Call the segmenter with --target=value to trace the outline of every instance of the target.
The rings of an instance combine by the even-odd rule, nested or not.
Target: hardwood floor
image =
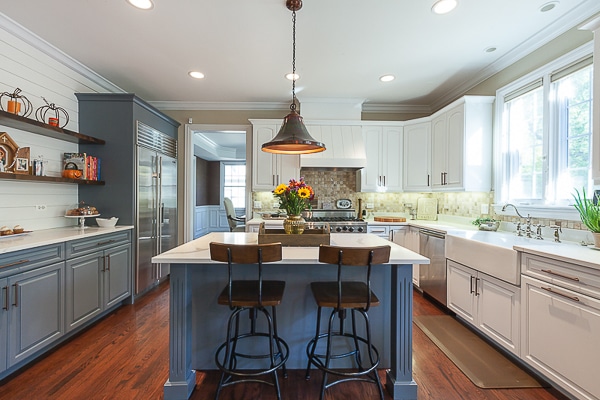
[[[39,360],[0,383],[0,399],[23,400],[56,399],[77,400],[109,399],[113,400],[146,399],[162,399],[163,385],[168,377],[168,314],[169,290],[168,283],[164,283],[133,304],[121,307],[93,326]],[[480,389],[473,385],[418,328],[414,326],[413,341],[413,376],[418,385],[418,400],[486,399],[501,400],[562,400],[567,399],[554,389],[510,389],[504,390]],[[306,400],[318,398],[320,379],[319,374],[314,374],[311,380],[305,382],[303,371],[293,370],[287,379],[280,379],[283,399]],[[374,385],[355,383],[337,385],[326,392],[326,399],[363,400],[378,398]],[[273,389],[262,385],[236,385],[223,391],[220,399],[256,400],[270,400],[276,398]],[[196,389],[191,396],[193,400],[213,399],[219,375],[216,371],[205,373],[199,372]],[[423,298],[421,294],[414,293],[414,315],[443,314],[440,310]],[[386,400],[391,398],[386,392]]]

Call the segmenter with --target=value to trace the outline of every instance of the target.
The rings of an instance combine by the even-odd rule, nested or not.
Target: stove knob
[[[364,232],[364,228],[361,226],[362,227],[358,227],[358,232]]]
[[[354,230],[354,228],[353,227],[349,227],[348,230],[349,232],[353,232]]]
[[[343,228],[344,231],[347,231],[348,229],[347,225],[346,227],[345,225]]]
[[[341,232],[342,230],[342,228],[338,226],[338,227],[335,228],[336,232]]]

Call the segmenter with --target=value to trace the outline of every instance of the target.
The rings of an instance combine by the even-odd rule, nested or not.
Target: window
[[[591,46],[586,46],[497,91],[497,112],[498,118],[496,156],[497,163],[496,188],[497,202],[507,202],[538,207],[567,206],[572,203],[572,193],[577,189],[585,188],[589,193],[593,192],[591,149],[592,131],[592,69]]]
[[[223,184],[223,197],[227,197],[231,199],[235,208],[245,208],[246,178],[246,165],[237,163],[222,163],[224,175]]]

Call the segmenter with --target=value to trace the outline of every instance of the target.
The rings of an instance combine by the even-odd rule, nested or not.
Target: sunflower
[[[299,189],[298,190],[298,196],[303,199],[310,198],[311,194],[311,190],[307,187],[303,187]]]
[[[277,188],[273,191],[276,195],[280,195],[286,192],[287,188],[288,188],[287,185],[283,184],[281,184],[276,187]]]

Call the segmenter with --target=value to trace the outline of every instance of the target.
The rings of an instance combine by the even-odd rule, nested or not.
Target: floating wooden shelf
[[[72,131],[49,125],[35,120],[10,113],[0,110],[0,125],[6,126],[41,135],[69,142],[81,144],[105,144],[104,140],[99,139]]]
[[[8,179],[24,181],[50,182],[63,183],[70,183],[82,185],[103,185],[106,183],[103,181],[98,181],[78,179],[72,179],[59,177],[41,176],[27,175],[23,174],[7,173],[0,172],[0,179]]]

